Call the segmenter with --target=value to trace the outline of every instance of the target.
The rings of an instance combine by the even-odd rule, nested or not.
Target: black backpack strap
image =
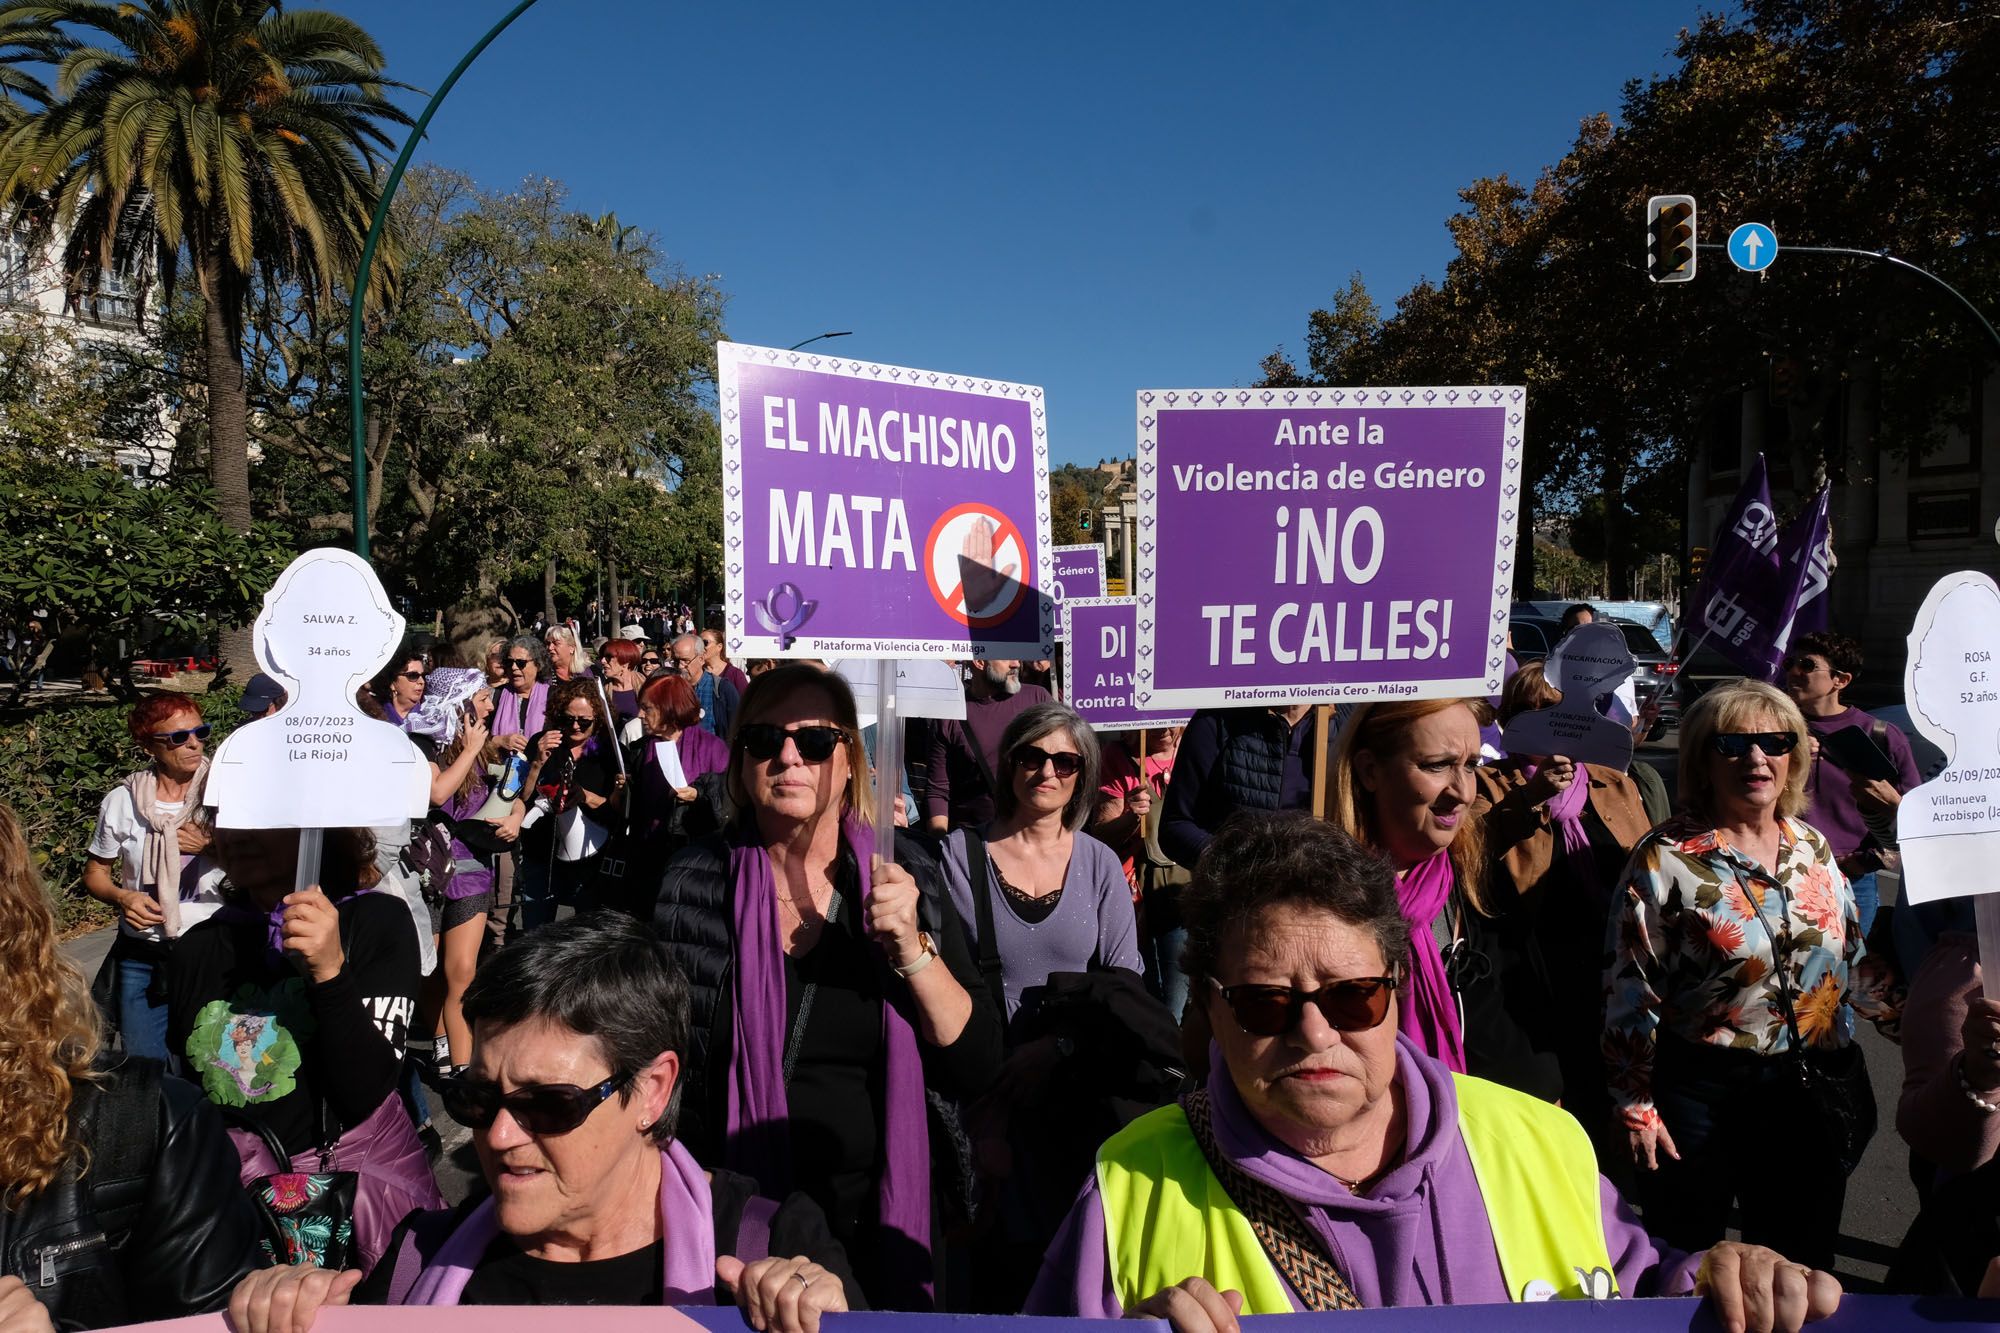
[[[978,965],[1002,1023],[1007,1020],[1002,964],[997,944],[991,898],[992,890],[988,856],[984,838],[977,830],[967,827],[961,831],[965,841],[969,877],[975,910],[975,927],[978,937]]]

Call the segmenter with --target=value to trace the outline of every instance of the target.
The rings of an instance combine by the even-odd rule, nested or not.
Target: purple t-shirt
[[[1850,856],[1866,840],[1869,830],[1853,796],[1850,777],[1823,749],[1818,759],[1809,758],[1805,791],[1808,803],[1802,818],[1825,836],[1836,858]],[[1893,724],[1883,723],[1883,734],[1879,743],[1896,765],[1899,775],[1894,784],[1899,792],[1907,792],[1922,782],[1907,736]],[[1878,720],[1861,709],[1850,707],[1840,713],[1822,718],[1807,718],[1808,728],[1818,738],[1838,730],[1857,727],[1871,733]]]
[[[1116,853],[1099,840],[1080,834],[1075,836],[1059,902],[1047,918],[1034,924],[1020,919],[994,884],[991,908],[1001,961],[1008,1020],[1020,1009],[1024,992],[1043,984],[1052,972],[1086,972],[1094,964],[1141,972],[1131,891]],[[975,956],[979,950],[977,906],[969,874],[964,830],[951,832],[943,844],[943,873]]]

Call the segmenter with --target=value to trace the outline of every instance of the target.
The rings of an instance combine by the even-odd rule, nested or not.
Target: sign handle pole
[[[1314,705],[1312,808],[1315,818],[1327,819],[1329,742],[1334,708],[1331,704]]]
[[[627,776],[626,764],[619,739],[615,714],[612,709],[610,700],[601,678],[593,676],[592,680],[604,711],[607,727],[611,732],[611,748],[617,764],[618,771],[621,776]]]
[[[882,658],[877,663],[877,716],[874,763],[875,796],[876,800],[875,823],[877,853],[886,864],[894,859],[895,806],[901,787],[903,738],[901,720],[897,713],[896,694],[899,664],[895,659]]]
[[[1981,963],[1984,996],[1991,1000],[2000,1000],[2000,894],[1984,893],[1976,896],[1974,904],[1978,946]]]
[[[294,892],[303,892],[319,883],[322,863],[324,830],[320,828],[299,829],[299,849],[294,888]]]

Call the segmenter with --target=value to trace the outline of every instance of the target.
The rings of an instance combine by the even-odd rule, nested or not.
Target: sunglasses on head
[[[1045,764],[1051,765],[1057,778],[1072,778],[1080,771],[1082,761],[1080,756],[1074,753],[1052,753],[1030,744],[1024,744],[1013,750],[1012,761],[1025,772],[1039,773]]]
[[[848,737],[842,728],[822,725],[797,727],[789,729],[766,723],[745,724],[738,729],[737,742],[751,758],[760,761],[768,761],[780,755],[788,738],[794,743],[801,759],[809,763],[824,763]]]
[[[1768,757],[1782,756],[1790,753],[1796,746],[1797,736],[1790,732],[1755,732],[1751,733],[1718,733],[1713,738],[1714,749],[1722,756],[1734,759],[1746,756],[1753,744]]]
[[[160,733],[151,733],[149,739],[175,747],[186,744],[189,739],[206,740],[211,733],[212,727],[205,723],[192,728]]]
[[[1271,985],[1216,986],[1241,1028],[1251,1035],[1269,1037],[1284,1034],[1298,1022],[1307,1003],[1315,1004],[1329,1025],[1340,1033],[1371,1030],[1384,1022],[1396,983],[1395,978],[1384,976],[1336,981],[1314,991]]]
[[[445,1109],[453,1120],[473,1131],[489,1129],[503,1108],[528,1133],[547,1136],[559,1135],[574,1131],[606,1100],[630,1083],[631,1075],[616,1074],[589,1089],[565,1084],[526,1085],[504,1094],[496,1082],[462,1075],[439,1080],[439,1095]]]

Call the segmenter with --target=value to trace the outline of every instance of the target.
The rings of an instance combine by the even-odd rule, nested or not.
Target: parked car
[[[1678,723],[1681,710],[1680,702],[1673,687],[1679,664],[1645,626],[1629,621],[1610,619],[1622,632],[1638,667],[1631,681],[1640,707],[1658,697],[1662,714],[1647,739],[1657,736]],[[1540,616],[1516,613],[1508,622],[1516,660],[1522,664],[1545,660],[1562,636],[1560,621]]]

